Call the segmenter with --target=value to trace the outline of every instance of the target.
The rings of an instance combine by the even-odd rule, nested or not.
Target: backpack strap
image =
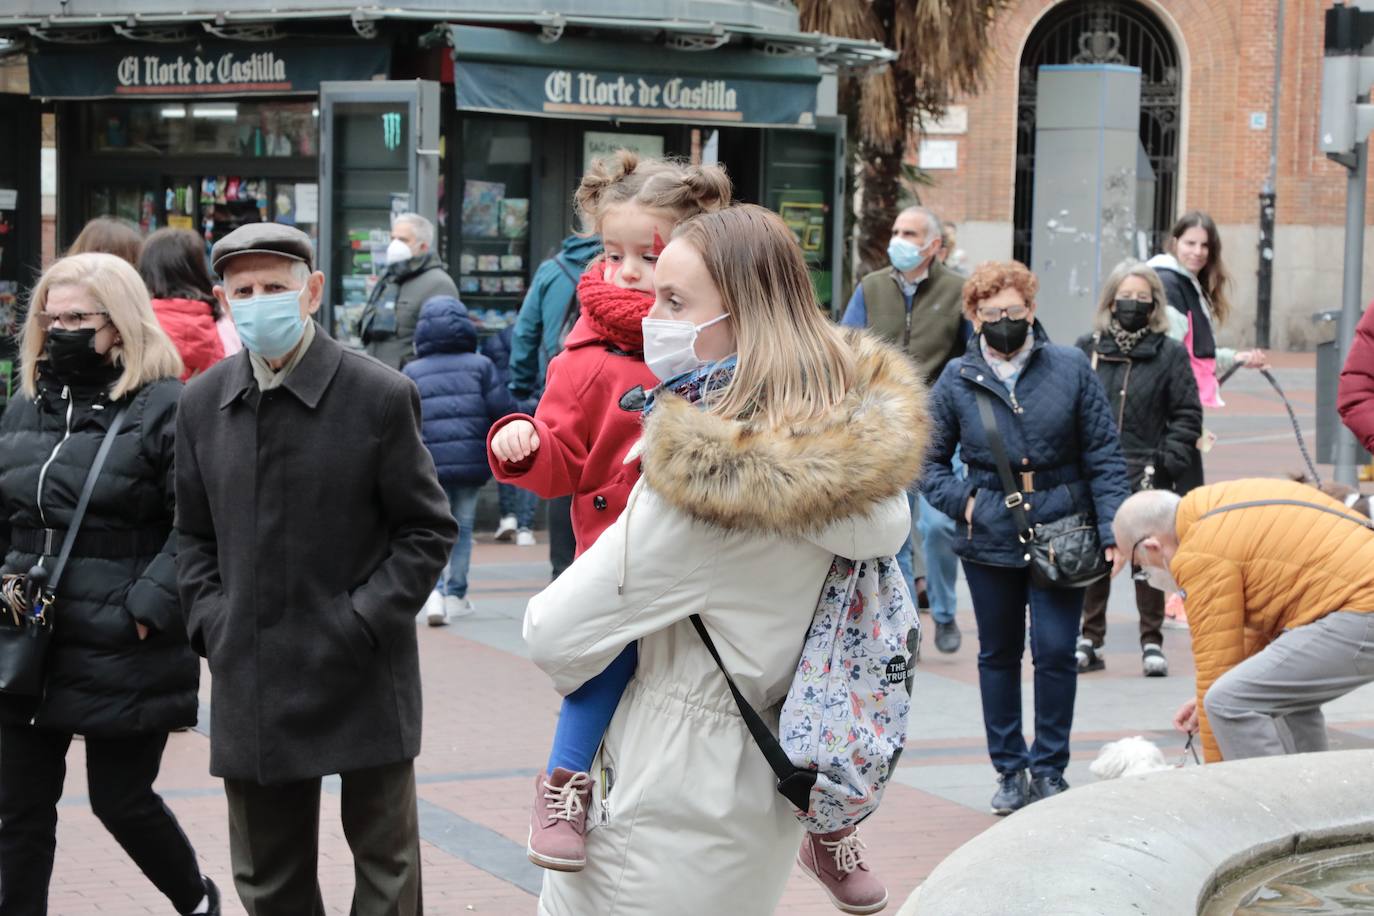
[[[1282,499],[1266,499],[1238,503],[1217,507],[1205,513],[1198,518],[1199,522],[1216,515],[1235,510],[1276,505],[1303,507],[1327,513],[1360,525],[1368,530],[1374,531],[1374,522],[1355,518],[1350,515],[1322,505],[1300,500]]]
[[[992,394],[975,384],[974,393],[985,434],[994,457],[1005,495],[1003,502],[1012,515],[1018,530],[1018,538],[1024,545],[1034,539],[1034,530],[1024,507],[1024,495],[1016,484],[992,406]]]
[[[568,268],[564,263],[561,254],[556,256],[552,259],[572,285],[573,291],[565,307],[562,322],[560,326],[560,344],[567,337],[580,315],[580,301],[577,293],[578,279]]]
[[[817,771],[797,767],[790,759],[775,736],[758,713],[743,696],[725,666],[700,616],[694,613],[690,619],[699,636],[724,676],[745,724],[778,780],[777,790],[801,812],[810,811],[810,797],[817,778]]]

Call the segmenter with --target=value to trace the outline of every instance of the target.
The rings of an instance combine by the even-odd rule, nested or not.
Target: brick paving
[[[546,549],[493,545],[478,537],[471,578],[478,615],[442,629],[419,628],[426,712],[423,754],[418,761],[426,909],[429,914],[533,914],[540,872],[522,860],[531,775],[543,767],[559,704],[545,677],[524,658],[518,629],[525,599],[540,587],[547,570]],[[889,882],[895,912],[899,903],[949,852],[996,821],[985,809],[994,785],[983,742],[977,689],[976,644],[968,594],[960,583],[960,618],[966,644],[954,657],[927,651],[922,661],[910,743],[881,810],[864,826],[870,861]],[[1077,785],[1092,780],[1085,770],[1100,744],[1126,735],[1143,734],[1174,755],[1183,747],[1168,725],[1173,709],[1192,692],[1192,664],[1186,631],[1165,631],[1172,676],[1162,680],[1141,678],[1129,583],[1119,582],[1110,607],[1105,671],[1080,678],[1069,781]],[[70,755],[67,794],[61,806],[51,912],[60,916],[128,916],[171,911],[92,816],[85,792],[82,746],[76,742]],[[1227,409],[1207,418],[1221,439],[1207,460],[1209,479],[1280,475],[1302,466],[1285,414],[1261,377],[1245,372],[1226,386]],[[226,891],[225,913],[242,916],[229,875],[225,803],[219,783],[208,776],[208,738],[197,731],[172,735],[158,785],[198,850],[205,871]],[[329,914],[347,914],[352,884],[350,857],[338,823],[337,787],[326,782],[322,813],[320,878]],[[1364,689],[1327,707],[1335,747],[1374,746],[1374,689]],[[1311,355],[1276,354],[1275,365],[1313,447],[1313,363]],[[794,872],[778,912],[808,916],[835,912],[812,882]],[[208,676],[201,693],[208,703]]]

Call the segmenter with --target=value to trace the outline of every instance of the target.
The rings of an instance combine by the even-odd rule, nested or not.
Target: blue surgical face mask
[[[307,291],[303,289],[230,301],[232,317],[244,347],[251,352],[266,359],[278,359],[287,354],[300,340],[304,332],[306,319],[301,317],[301,297]]]
[[[918,246],[911,242],[895,235],[890,241],[887,250],[890,262],[898,271],[905,272],[913,270],[923,262],[933,243],[928,243],[924,246]]]

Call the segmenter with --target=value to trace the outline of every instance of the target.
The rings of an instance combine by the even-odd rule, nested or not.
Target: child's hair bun
[[[669,212],[678,221],[728,206],[732,199],[732,185],[724,169],[718,165],[692,166],[675,159],[641,158],[636,152],[619,148],[611,156],[596,159],[587,170],[575,195],[575,203],[586,235],[596,234],[607,209],[625,203],[634,202],[648,209]]]
[[[683,181],[700,211],[705,212],[729,206],[732,200],[732,185],[724,169],[717,164],[707,166],[692,166],[687,169]]]

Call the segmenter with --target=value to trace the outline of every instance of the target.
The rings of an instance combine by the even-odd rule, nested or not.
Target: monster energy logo
[[[401,132],[402,114],[394,112],[381,115],[383,124],[384,140],[385,145],[388,150],[396,150],[401,143]]]

